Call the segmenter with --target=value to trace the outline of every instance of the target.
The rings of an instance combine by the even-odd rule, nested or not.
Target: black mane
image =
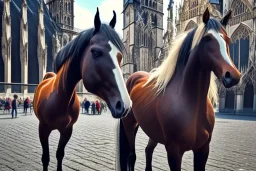
[[[185,67],[187,63],[191,50],[193,40],[195,33],[197,29],[197,27],[195,28],[189,32],[183,42],[178,55],[178,59],[177,63],[176,68]],[[210,18],[205,26],[205,32],[212,29],[216,31],[216,32],[220,32],[221,29],[224,29],[221,24],[218,20],[214,18]]]
[[[71,41],[65,46],[60,50],[56,56],[54,68],[54,71],[57,73],[65,62],[66,62],[67,59],[71,59],[71,63],[72,61],[76,61],[79,62],[83,52],[89,44],[89,43],[93,36],[94,28],[90,28],[90,29],[84,31],[79,34],[76,38]],[[100,31],[104,32],[109,40],[120,50],[118,51],[125,53],[126,51],[121,39],[120,38],[114,29],[109,26],[110,25],[105,24],[101,24],[101,26]]]

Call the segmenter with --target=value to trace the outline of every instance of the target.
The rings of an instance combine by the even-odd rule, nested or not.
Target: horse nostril
[[[116,110],[120,111],[122,107],[122,105],[121,101],[118,101],[116,105]]]
[[[225,79],[229,80],[227,79],[231,79],[231,75],[230,72],[227,71],[225,74],[224,78],[225,76]]]

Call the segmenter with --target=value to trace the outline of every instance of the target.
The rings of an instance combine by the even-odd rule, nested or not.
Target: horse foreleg
[[[39,138],[41,143],[42,149],[42,156],[41,160],[43,165],[43,170],[46,171],[48,170],[48,166],[50,161],[49,150],[49,141],[48,143],[49,136],[52,130],[46,125],[39,123]]]
[[[165,147],[167,151],[168,163],[171,171],[181,171],[181,165],[182,159],[184,152],[185,151],[181,151],[180,147],[178,145],[172,144],[168,144],[170,145],[165,145]]]
[[[154,141],[151,139],[149,139],[148,144],[145,150],[146,158],[146,169],[144,170],[148,171],[152,171],[152,158],[153,152],[158,143]]]
[[[62,163],[65,153],[65,147],[69,140],[72,134],[73,126],[70,127],[60,131],[60,138],[57,151],[56,155],[57,161],[57,171],[62,171]]]
[[[205,171],[205,168],[209,153],[209,147],[210,139],[211,139],[210,137],[206,144],[203,145],[200,149],[194,150],[193,149],[194,157],[194,171]]]
[[[135,119],[133,114],[131,110],[131,113],[126,116],[128,117],[123,118],[123,122],[125,131],[126,133],[127,139],[129,143],[129,151],[130,151],[129,155],[127,159],[127,171],[134,171],[135,162],[136,162],[135,144],[135,140],[139,125],[138,127],[138,125],[136,119]]]

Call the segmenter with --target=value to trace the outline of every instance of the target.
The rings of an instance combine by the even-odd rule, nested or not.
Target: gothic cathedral
[[[243,113],[247,113],[256,112],[256,65],[255,61],[256,55],[256,32],[256,0],[221,0],[216,4],[211,3],[211,1],[205,0],[185,0],[182,6],[177,7],[177,15],[178,17],[175,22],[178,34],[189,30],[197,26],[201,22],[202,15],[204,10],[208,7],[213,17],[220,19],[231,9],[232,11],[232,18],[229,23],[226,29],[228,34],[231,39],[230,50],[230,55],[234,63],[239,70],[243,74],[242,78],[240,82],[237,86],[227,89],[221,84],[219,84],[219,112]]]
[[[124,19],[123,38],[124,43],[126,47],[127,53],[123,61],[123,68],[125,80],[129,77],[130,73],[141,70],[150,71],[155,65],[155,61],[163,46],[163,38],[162,40],[163,32],[163,0],[124,0],[124,6],[123,15]]]
[[[56,54],[62,46],[65,46],[68,42],[72,40],[73,36],[78,34],[81,30],[74,28],[74,0],[49,0],[45,2],[42,0],[0,0],[0,24],[1,30],[0,34],[1,38],[0,59],[0,82],[30,84],[37,84],[42,80],[45,73],[53,71],[53,65]],[[0,94],[3,96],[9,96],[13,93],[22,93],[24,96],[29,93],[33,93],[36,86],[5,85],[7,86],[0,85]]]

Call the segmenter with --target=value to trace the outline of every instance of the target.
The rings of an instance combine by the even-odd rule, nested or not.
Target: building
[[[163,33],[163,0],[124,0],[124,7],[123,14],[124,18],[123,39],[126,48],[128,52],[127,56],[123,59],[123,70],[125,79],[127,79],[131,73],[140,70],[150,71],[155,65],[154,63],[163,46],[163,41],[162,37]]]
[[[48,8],[43,0],[0,0],[0,24],[2,29],[0,33],[1,34],[0,67],[0,82],[32,84],[38,84],[42,79],[46,72],[53,71],[53,66],[54,58],[59,49],[72,39],[80,30],[74,28],[74,18],[73,1],[69,1],[65,0],[65,2],[57,0],[47,1]],[[1,96],[9,96],[13,93],[20,93],[24,95],[34,92],[35,87],[14,85],[10,86],[6,86],[0,85],[0,90]]]
[[[149,71],[153,67],[157,67],[168,54],[174,34],[179,34],[196,27],[202,20],[203,11],[208,7],[213,18],[221,19],[230,8],[233,12],[233,16],[226,29],[228,34],[231,38],[230,51],[231,56],[234,63],[241,72],[243,76],[240,82],[237,86],[227,89],[221,84],[219,84],[219,111],[224,112],[232,112],[236,111],[237,113],[256,112],[256,66],[255,62],[256,54],[256,0],[185,0],[179,4],[174,4],[173,0],[170,0],[168,8],[167,30],[163,37],[159,36],[164,32],[162,27],[163,23],[163,0],[124,0],[124,42],[128,50],[128,57],[124,59],[123,68],[126,80],[130,74],[138,70],[142,70]],[[156,26],[154,17],[150,17],[155,15],[157,19]],[[176,14],[175,20],[173,14]]]
[[[181,33],[197,26],[202,20],[202,15],[206,8],[208,7],[213,17],[220,19],[227,13],[227,11],[231,9],[233,14],[232,18],[229,22],[226,29],[228,34],[231,39],[230,50],[230,54],[233,61],[236,66],[243,75],[239,84],[229,89],[224,88],[224,86],[219,82],[219,112],[226,112],[247,113],[256,112],[256,71],[255,64],[256,50],[255,52],[256,42],[255,44],[256,36],[255,32],[256,30],[256,1],[250,0],[225,0],[217,2],[218,5],[211,4],[208,0],[185,0],[182,6],[179,7],[177,16],[179,16],[175,23],[177,28],[178,33]]]
[[[66,45],[68,42],[72,40],[74,36],[78,35],[79,32],[81,32],[81,30],[74,27],[74,0],[46,0],[46,4],[48,7],[49,11],[52,16],[53,19],[61,29],[61,31],[58,36],[60,43],[62,47]]]

